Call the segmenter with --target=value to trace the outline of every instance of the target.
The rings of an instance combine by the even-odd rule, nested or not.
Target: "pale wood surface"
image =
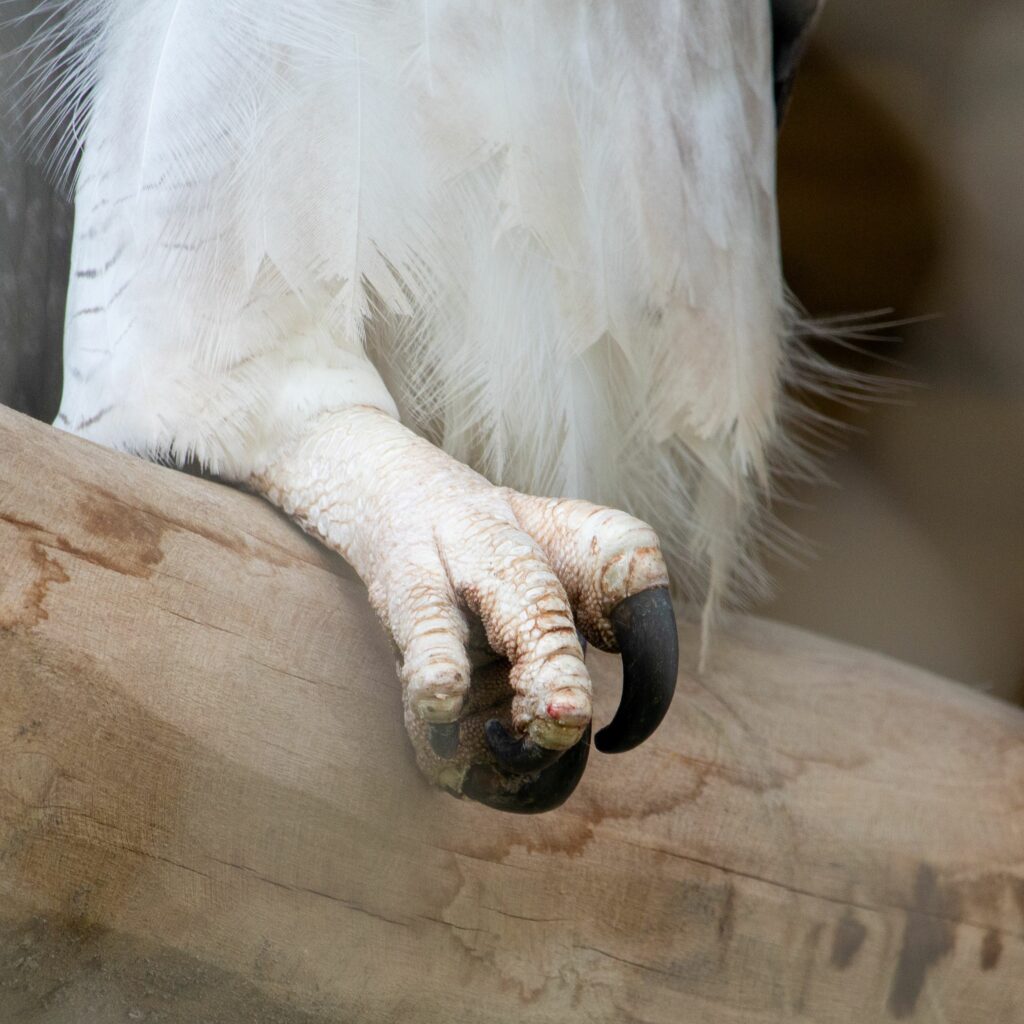
[[[705,679],[684,672],[674,710],[653,740],[629,756],[594,756],[579,790],[563,809],[535,819],[507,816],[433,792],[419,780],[406,747],[390,648],[349,571],[256,498],[103,450],[0,409],[0,1012],[1,1020],[477,1022],[724,1022],[1020,1021],[1024,1009],[1024,712],[912,668],[773,624],[741,619],[723,633]],[[613,659],[590,656],[604,719],[614,704],[617,669]],[[683,627],[684,664],[692,664],[696,634]]]

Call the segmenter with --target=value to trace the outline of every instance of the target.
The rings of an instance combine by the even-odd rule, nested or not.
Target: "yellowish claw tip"
[[[461,795],[466,770],[450,766],[444,766],[436,776],[437,784],[442,788],[456,795]]]
[[[551,750],[568,750],[580,740],[587,725],[577,725],[563,724],[545,718],[532,721],[527,728],[527,732],[531,740],[539,746]]]
[[[432,724],[446,724],[455,721],[458,717],[461,711],[464,699],[461,695],[434,694],[429,696],[420,697],[413,702],[413,709],[418,718],[425,722]]]

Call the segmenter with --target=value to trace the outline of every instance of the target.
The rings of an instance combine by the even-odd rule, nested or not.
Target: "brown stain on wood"
[[[1003,949],[1003,944],[1000,932],[995,929],[988,929],[982,941],[980,963],[981,969],[985,971],[992,970],[998,965]]]
[[[49,617],[45,603],[54,585],[68,582],[71,566],[58,555],[65,554],[103,570],[138,579],[149,579],[164,557],[162,545],[165,534],[170,531],[193,534],[234,553],[278,566],[303,564],[295,558],[285,557],[269,542],[250,546],[242,535],[234,536],[205,527],[202,523],[181,521],[131,504],[100,487],[83,485],[86,494],[78,499],[75,511],[78,523],[75,539],[35,521],[0,510],[0,521],[16,528],[24,548],[25,562],[35,567],[34,577],[19,590],[8,581],[7,593],[0,596],[0,629],[31,629]]]
[[[601,799],[594,799],[594,787],[581,786],[557,815],[538,815],[512,823],[504,820],[500,829],[486,827],[468,830],[457,839],[458,852],[500,863],[516,848],[532,853],[563,854],[573,858],[583,857],[602,824],[630,823],[675,814],[701,802],[709,786],[723,786],[743,790],[760,797],[782,790],[788,780],[772,766],[762,764],[759,771],[748,770],[746,765],[711,760],[674,751],[661,751],[647,777],[623,775],[601,789]],[[637,843],[637,847],[661,859],[677,856],[672,852]]]
[[[0,511],[0,521],[16,528],[25,554],[25,560],[35,568],[35,576],[16,594],[7,593],[0,609],[0,629],[33,628],[50,617],[45,604],[53,586],[69,582],[68,566],[57,555],[64,554],[107,570],[138,578],[148,578],[163,556],[160,546],[161,529],[144,513],[131,514],[123,504],[99,501],[92,497],[79,500],[78,511],[84,529],[96,543],[85,547],[35,521]]]
[[[291,567],[318,564],[337,574],[339,558],[317,543],[313,546],[318,559],[302,558],[271,540],[239,532],[232,534],[213,528],[199,514],[192,518],[179,518],[157,509],[140,507],[110,491],[98,486],[83,485],[89,496],[79,504],[86,528],[95,536],[105,536],[123,545],[136,545],[141,566],[157,565],[163,556],[158,545],[165,532],[176,532],[200,537],[218,547],[249,559],[256,559],[277,567]],[[207,479],[201,481],[202,485],[230,488],[229,484]],[[305,545],[302,554],[308,553]]]
[[[91,559],[104,567],[123,574],[145,578],[151,575],[151,570],[163,560],[163,553],[160,544],[166,526],[155,517],[115,499],[97,488],[93,493],[79,500],[78,511],[84,529],[99,545],[98,549],[90,552]]]
[[[956,938],[956,926],[961,916],[961,897],[955,889],[944,890],[940,887],[936,871],[930,864],[921,863],[917,871],[910,908],[905,911],[905,922],[902,943],[887,1002],[888,1009],[895,1018],[902,1019],[913,1013],[925,982],[928,970],[954,949]]]
[[[836,925],[830,956],[830,964],[841,971],[850,967],[860,950],[867,936],[867,929],[853,914],[852,910],[848,910]]]
[[[456,844],[459,853],[499,863],[505,861],[515,849],[547,855],[562,854],[572,858],[582,858],[602,822],[641,821],[647,818],[670,814],[698,799],[705,786],[706,771],[697,771],[689,787],[685,783],[673,791],[647,781],[647,785],[631,787],[621,792],[606,790],[600,803],[587,792],[577,792],[556,815],[541,815],[513,823],[502,820],[500,829],[487,820],[479,830],[459,835]],[[670,852],[644,847],[650,854],[664,858],[670,856]],[[673,778],[678,783],[682,777],[677,774]]]
[[[49,613],[45,605],[51,586],[68,582],[69,577],[59,562],[48,554],[44,545],[29,535],[24,541],[27,552],[27,560],[34,568],[34,576],[19,593],[5,595],[0,610],[0,629],[31,628],[48,618]],[[8,517],[0,517],[9,523],[13,522],[20,529],[26,529],[23,524]]]
[[[79,507],[84,527],[98,543],[84,547],[34,521],[0,511],[0,520],[18,530],[27,562],[35,567],[35,578],[24,587],[14,603],[9,595],[0,609],[0,628],[32,628],[49,617],[45,603],[53,585],[67,583],[70,578],[65,564],[56,555],[63,554],[122,575],[146,579],[163,557],[159,544],[160,532],[142,517],[125,516],[84,499]]]

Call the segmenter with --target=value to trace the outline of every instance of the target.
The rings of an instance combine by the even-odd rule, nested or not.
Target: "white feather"
[[[494,480],[532,492],[580,496],[630,509],[660,530],[680,587],[710,610],[740,582],[759,578],[748,542],[769,480],[770,445],[777,432],[787,316],[780,274],[774,202],[774,123],[768,5],[694,0],[516,0],[64,0],[43,5],[51,27],[40,43],[62,75],[47,116],[73,125],[57,148],[67,159],[84,129],[67,334],[66,425],[97,440],[159,457],[198,456],[218,471],[244,479],[267,446],[319,410],[356,400],[390,407],[390,399],[361,353],[368,351],[407,421]]]

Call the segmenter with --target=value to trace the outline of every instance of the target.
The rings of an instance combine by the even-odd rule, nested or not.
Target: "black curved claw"
[[[519,738],[512,733],[497,719],[490,719],[485,726],[485,736],[488,746],[494,755],[499,769],[507,773],[526,774],[542,770],[560,758],[564,751],[547,749],[540,746],[527,737]]]
[[[653,733],[667,713],[674,693],[678,669],[678,642],[676,622],[668,589],[661,587],[640,592],[621,601],[612,611],[610,617],[623,660],[623,681],[620,705],[612,721],[595,736],[595,746],[604,753],[620,753],[636,747]]]
[[[580,741],[531,779],[507,775],[487,765],[472,765],[463,783],[462,794],[467,797],[495,809],[524,814],[540,813],[560,806],[572,793],[583,775],[589,754],[590,732],[589,726]]]
[[[432,750],[441,758],[450,759],[455,756],[458,749],[460,732],[458,722],[440,724],[430,724],[428,728],[428,737]]]

